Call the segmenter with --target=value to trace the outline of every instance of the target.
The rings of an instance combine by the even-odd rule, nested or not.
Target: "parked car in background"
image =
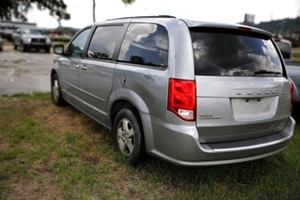
[[[54,60],[51,76],[51,90],[53,102],[58,106],[67,102],[89,116],[112,132],[115,147],[126,159],[128,163],[133,165],[143,161],[148,154],[178,165],[193,166],[227,164],[248,161],[263,158],[278,153],[285,148],[293,134],[295,122],[291,115],[293,91],[293,84],[288,79],[283,60],[269,32],[246,26],[184,20],[169,16],[150,16],[115,19],[87,26],[76,34],[65,49],[63,45],[55,45],[53,50],[59,57]]]
[[[280,36],[276,36],[275,35],[274,40],[279,48],[283,57],[286,61],[291,61],[292,57],[292,43],[288,40],[284,39]]]
[[[8,40],[6,41],[10,41],[12,40],[12,36],[13,32],[17,29],[17,27],[11,26],[1,26],[0,29],[1,35],[2,33],[2,38]]]
[[[36,50],[42,49],[46,52],[49,53],[52,45],[52,42],[50,38],[46,35],[45,34],[43,30],[35,28],[20,28],[15,31],[12,36],[13,43],[14,47],[14,49],[16,49],[20,48],[20,50],[24,52],[28,51],[33,48]]]
[[[290,62],[286,62],[286,66],[288,75],[293,82],[294,84],[294,101],[298,103],[300,103],[300,63]]]
[[[274,40],[279,48],[286,64],[287,73],[290,78],[294,84],[294,101],[300,103],[300,63],[298,63],[292,62],[292,46],[290,41],[282,38],[278,36],[277,35],[274,39]]]

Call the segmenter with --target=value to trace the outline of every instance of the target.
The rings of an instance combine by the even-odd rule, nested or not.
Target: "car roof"
[[[271,38],[272,34],[269,32],[264,30],[249,26],[238,24],[221,23],[213,22],[209,22],[199,21],[184,19],[179,19],[174,16],[168,15],[155,15],[153,16],[143,16],[125,17],[121,18],[109,19],[104,22],[100,22],[92,24],[94,25],[99,25],[105,23],[124,23],[129,22],[127,23],[133,22],[137,22],[146,21],[144,22],[156,21],[168,23],[171,21],[177,21],[179,20],[185,22],[185,24],[189,27],[197,27],[214,28],[218,28],[229,29],[245,31],[253,32],[265,35]]]
[[[264,30],[249,26],[245,25],[237,24],[221,23],[215,22],[208,22],[189,20],[182,20],[185,21],[189,28],[190,27],[199,27],[216,28],[233,29],[240,30],[249,31],[266,35],[270,37],[272,37],[272,33],[269,32]]]

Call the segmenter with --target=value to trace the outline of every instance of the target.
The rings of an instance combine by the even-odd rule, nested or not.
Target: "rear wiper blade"
[[[275,71],[261,70],[257,70],[259,71],[255,71],[254,74],[281,74],[281,72]]]

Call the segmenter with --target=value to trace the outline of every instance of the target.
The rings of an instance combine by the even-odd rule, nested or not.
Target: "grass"
[[[295,62],[300,62],[300,48],[294,48],[292,51],[292,61]]]
[[[265,159],[232,165],[192,168],[175,166],[152,158],[136,168],[128,167],[113,148],[111,134],[84,115],[69,106],[63,107],[57,107],[52,104],[48,93],[37,93],[30,95],[20,94],[13,97],[0,97],[0,199],[252,199],[297,199],[300,195],[300,124],[297,128],[288,148],[282,153]],[[300,121],[300,115],[295,115],[295,120]]]

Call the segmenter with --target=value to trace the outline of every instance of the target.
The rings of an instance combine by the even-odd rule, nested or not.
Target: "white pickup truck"
[[[287,71],[287,73],[290,78],[294,83],[295,88],[294,89],[294,101],[300,103],[300,63],[294,62],[292,62],[292,46],[290,41],[280,38],[277,37],[274,39],[282,54],[282,55],[285,60],[286,67]]]

